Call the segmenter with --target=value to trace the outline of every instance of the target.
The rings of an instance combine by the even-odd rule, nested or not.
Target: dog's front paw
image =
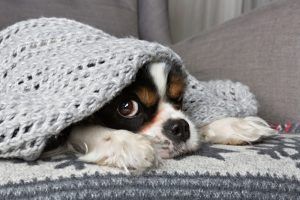
[[[220,144],[237,145],[250,144],[248,143],[256,142],[267,137],[271,137],[275,135],[277,131],[273,130],[264,120],[258,117],[248,117],[244,118],[226,118],[218,120],[202,128],[200,131],[204,141]]]
[[[78,159],[88,162],[93,162],[99,164],[97,165],[116,167],[125,169],[126,171],[130,170],[143,171],[150,168],[158,166],[158,160],[156,152],[150,140],[141,135],[134,134],[131,132],[124,130],[114,130],[103,133],[103,132],[99,134],[93,143],[86,144],[87,148],[86,153]]]

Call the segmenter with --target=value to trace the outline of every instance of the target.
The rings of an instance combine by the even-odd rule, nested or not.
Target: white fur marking
[[[194,151],[198,149],[200,145],[200,138],[195,126],[182,111],[174,109],[174,107],[169,103],[164,102],[160,102],[158,110],[159,110],[159,113],[154,123],[149,127],[145,130],[143,130],[141,134],[143,134],[147,136],[152,139],[153,142],[162,143],[165,141],[169,141],[169,145],[163,145],[163,147],[169,146],[169,152],[163,152],[164,155],[160,154],[161,158],[170,158],[179,155],[183,153]],[[190,136],[188,140],[187,141],[176,144],[165,136],[162,132],[162,130],[163,124],[169,119],[183,119],[189,124],[190,130]],[[174,148],[175,145],[181,148],[176,148],[176,151]]]
[[[157,88],[158,92],[161,97],[164,97],[166,90],[167,81],[167,77],[165,72],[166,64],[164,63],[152,63],[149,68],[150,68],[149,72],[152,77],[155,84]]]

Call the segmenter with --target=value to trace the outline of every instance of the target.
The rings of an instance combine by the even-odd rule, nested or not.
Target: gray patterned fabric
[[[129,175],[118,169],[105,167],[100,167],[96,165],[80,162],[72,155],[30,162],[25,162],[21,160],[1,160],[0,165],[0,195],[2,199],[126,199],[130,198],[137,199],[249,199],[299,199],[300,187],[300,135],[281,135],[276,138],[270,139],[258,144],[246,146],[206,145],[192,155],[180,157],[176,159],[164,160],[162,164],[157,170],[138,175],[133,174]]]
[[[182,62],[178,55],[168,48],[158,44],[129,38],[118,39],[99,30],[72,20],[53,18],[41,18],[18,23],[0,32],[0,157],[16,157],[31,160],[38,158],[42,151],[48,138],[54,135],[58,135],[64,128],[92,114],[108,102],[124,88],[133,81],[139,68],[151,62],[164,62],[172,66],[182,66]],[[184,109],[199,126],[218,118],[226,116],[244,116],[255,115],[257,110],[255,99],[246,86],[228,81],[200,82],[187,73],[187,90],[184,101]]]
[[[299,187],[300,181],[283,177],[278,177],[270,175],[262,175],[254,176],[248,173],[246,176],[236,175],[235,176],[229,175],[222,176],[209,174],[166,174],[154,174],[156,173],[143,176],[128,176],[119,174],[115,175],[85,175],[79,178],[78,177],[62,178],[58,180],[34,181],[24,187],[24,183],[10,184],[0,187],[0,194],[7,199],[56,199],[107,199],[147,199],[176,199],[180,200],[197,198],[210,200],[215,199],[287,199],[291,200],[295,199],[299,199]]]

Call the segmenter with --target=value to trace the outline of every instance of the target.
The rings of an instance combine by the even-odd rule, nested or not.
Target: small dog
[[[158,165],[160,158],[172,158],[176,156],[195,151],[199,149],[201,141],[221,144],[240,145],[255,141],[264,136],[275,134],[265,121],[257,117],[248,117],[243,119],[237,118],[226,118],[215,121],[203,127],[196,127],[181,110],[182,102],[185,89],[185,74],[180,67],[171,67],[162,62],[160,63],[152,63],[140,69],[134,82],[123,90],[120,94],[94,114],[81,122],[70,127],[66,144],[45,154],[53,155],[67,150],[79,154],[79,159],[83,161],[95,163],[99,165],[116,167],[128,170],[144,170]]]

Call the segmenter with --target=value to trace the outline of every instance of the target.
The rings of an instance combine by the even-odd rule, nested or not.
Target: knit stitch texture
[[[37,159],[45,146],[47,140],[52,136],[57,135],[65,128],[71,124],[79,121],[95,112],[112,99],[125,87],[133,81],[138,70],[146,64],[153,62],[165,62],[172,66],[179,66],[183,67],[183,63],[179,56],[170,49],[159,44],[130,38],[117,38],[87,25],[71,20],[59,18],[41,18],[20,22],[11,26],[0,32],[0,158],[14,157],[29,160]],[[220,81],[200,82],[187,72],[187,89],[184,99],[184,110],[196,124],[200,126],[222,117],[235,116],[246,116],[255,115],[257,111],[257,103],[253,94],[249,90],[247,86],[229,81]]]

